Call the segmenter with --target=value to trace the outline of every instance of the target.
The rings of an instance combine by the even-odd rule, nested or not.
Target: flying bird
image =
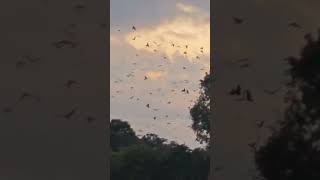
[[[16,66],[17,69],[24,67],[26,64],[26,62],[24,61],[18,61],[15,66]]]
[[[134,26],[132,26],[132,30],[136,31],[136,27]]]
[[[34,57],[27,55],[23,56],[23,58],[24,58],[31,63],[35,63],[39,61],[40,61],[40,57]]]
[[[280,86],[280,88],[273,90],[264,90],[264,92],[270,95],[272,95],[278,92],[281,88]]]
[[[246,92],[246,100],[252,102],[253,102],[253,99],[250,91],[248,90],[244,91]]]
[[[76,113],[77,109],[78,108],[73,108],[70,112],[66,113],[63,117],[67,119],[69,119]]]
[[[310,33],[306,33],[308,34],[305,34],[304,38],[310,43],[313,42],[313,39],[311,34]]]
[[[241,64],[240,66],[241,68],[245,68],[249,67],[249,63],[244,63],[246,64]]]
[[[147,80],[149,78],[146,76],[145,75],[144,80]]]
[[[234,89],[234,88],[228,93],[231,95],[239,95],[237,96],[241,95],[241,89],[240,85],[236,85],[238,86]]]
[[[148,108],[150,108],[150,105],[148,104],[145,106]]]
[[[73,42],[74,41],[65,40],[62,40],[52,43],[54,47],[55,46],[56,48],[60,48],[67,47],[73,48],[77,47],[77,43]]]
[[[146,47],[150,47],[149,42],[148,44],[147,42]]]
[[[292,22],[287,25],[290,27],[297,28],[298,29],[302,28],[300,24],[299,26],[299,24],[295,22]]]
[[[30,97],[31,98],[35,98],[33,99],[39,100],[37,97],[28,92],[22,92],[21,96],[19,97],[18,101],[21,101],[25,99],[26,98]]]
[[[261,122],[257,124],[258,129],[259,128],[262,128],[264,124],[264,121],[261,121]]]
[[[73,85],[78,84],[78,82],[74,80],[68,80],[65,85],[67,88],[71,88]]]
[[[96,120],[94,117],[89,116],[85,119],[87,119],[88,123],[91,123]]]
[[[255,142],[251,143],[249,143],[248,145],[253,151],[257,151],[256,150],[257,147]]]
[[[156,120],[156,117],[153,117],[154,120]]]
[[[233,17],[233,20],[235,24],[241,24],[245,21],[243,19],[235,17]]]

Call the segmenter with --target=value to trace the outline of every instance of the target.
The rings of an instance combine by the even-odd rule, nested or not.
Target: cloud
[[[194,7],[194,6],[181,3],[177,3],[176,6],[177,9],[183,12],[188,13],[193,13],[198,11],[198,8]]]
[[[145,73],[145,77],[146,75],[149,79],[153,80],[156,80],[162,77],[163,75],[163,73],[158,71],[149,71]]]
[[[127,43],[137,50],[142,51],[146,51],[152,53],[157,52],[161,53],[168,59],[172,61],[174,60],[175,56],[184,56],[186,60],[193,61],[197,60],[203,57],[210,57],[210,21],[209,16],[205,13],[200,11],[196,14],[188,15],[179,15],[171,19],[162,22],[157,25],[152,26],[148,27],[138,27],[137,31],[129,33],[125,35],[125,39]]]

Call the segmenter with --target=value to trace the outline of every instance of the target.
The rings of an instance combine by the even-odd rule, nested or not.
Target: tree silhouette
[[[210,74],[206,74],[206,75],[203,80],[200,80],[200,85],[201,89],[200,94],[196,102],[190,111],[190,114],[192,118],[192,128],[196,134],[198,143],[199,142],[208,144],[210,137],[210,119],[211,115],[210,110],[210,98],[209,94],[212,84],[213,80],[213,76]]]
[[[192,150],[184,145],[180,145],[175,142],[165,143],[167,140],[159,137],[155,134],[148,134],[139,139],[135,134],[128,123],[120,120],[111,120],[111,134],[113,134],[110,138],[113,146],[112,150],[111,165],[111,179],[114,180],[190,180],[205,180],[208,178],[209,166],[210,163],[207,151],[203,149],[196,149]],[[119,143],[115,141],[120,140]]]
[[[255,161],[261,175],[268,180],[299,180],[304,179],[313,180],[320,179],[320,37],[316,41],[309,34],[305,36],[307,42],[306,46],[302,49],[300,58],[289,57],[287,60],[290,65],[289,73],[291,80],[287,85],[289,89],[286,96],[285,101],[288,105],[285,114],[284,119],[279,123],[280,127],[268,140],[265,145],[259,148],[255,154]]]

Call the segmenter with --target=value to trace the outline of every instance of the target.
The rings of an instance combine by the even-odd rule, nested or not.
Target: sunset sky
[[[192,106],[199,94],[199,82],[209,70],[210,66],[210,19],[209,0],[193,1],[178,1],[166,0],[162,1],[138,0],[134,1],[126,0],[111,0],[111,27],[110,31],[111,59],[111,119],[115,118],[128,121],[139,136],[148,133],[155,133],[164,138],[186,144],[191,147],[196,147],[200,145],[195,141],[195,135],[189,126],[191,123],[191,119],[188,108]],[[188,90],[189,94],[181,92],[184,89]],[[135,25],[136,31],[131,28]],[[145,107],[149,104],[150,108]]]

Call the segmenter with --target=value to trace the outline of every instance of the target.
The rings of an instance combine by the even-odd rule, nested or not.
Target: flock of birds
[[[190,82],[190,80],[182,80],[180,81],[176,81],[172,82],[172,85],[176,87],[175,88],[170,90],[167,94],[171,93],[175,95],[179,93],[179,92],[183,94],[191,94],[191,92],[196,92],[200,90],[199,88],[193,89],[192,90],[185,87],[179,89],[178,85],[183,84],[183,85],[191,83]],[[191,46],[187,44],[185,45],[180,45],[176,42],[169,42],[168,40],[168,46],[172,48],[176,48],[177,51],[182,49],[180,48],[184,48],[183,52],[182,50],[184,56],[188,56],[188,48]],[[162,45],[153,40],[150,40],[150,42],[145,42],[145,47],[148,48],[154,48],[152,52],[157,52],[158,50],[155,48],[161,46]],[[195,56],[194,59],[199,60],[200,58],[200,54],[204,54],[204,47],[199,47],[199,55]],[[144,106],[148,109],[152,109],[154,111],[158,111],[161,109],[157,108],[151,108],[152,104],[148,103]],[[138,40],[136,39],[141,37],[141,35],[135,35],[131,38],[132,42]],[[129,78],[136,76],[134,72],[132,72],[128,74],[127,73],[126,77]],[[149,92],[150,95],[153,95],[162,91],[162,89],[158,87],[157,92]],[[137,101],[139,101],[143,98],[136,97],[130,95],[130,100],[133,100],[135,97]],[[147,74],[143,76],[143,80],[146,81],[150,80],[150,76],[149,78]],[[124,83],[123,79],[118,79],[113,82],[116,83],[120,83],[120,82]],[[167,100],[165,103],[168,105],[175,103],[171,100]],[[133,25],[131,28],[132,31],[135,32],[137,31],[137,27]],[[153,116],[152,119],[154,120],[158,120],[162,117],[157,116]],[[169,115],[167,114],[163,116],[163,119],[168,119]],[[169,59],[165,55],[161,57],[165,60]],[[193,98],[188,100],[188,102],[194,102],[194,96]],[[117,89],[116,93],[119,94],[123,91]],[[182,70],[186,70],[187,68],[188,67],[184,66],[183,65]],[[206,70],[204,66],[199,70],[203,71]],[[163,67],[163,64],[159,64],[158,67]],[[132,90],[135,88],[131,85],[130,90]],[[133,64],[135,67],[137,64],[135,61]],[[167,126],[171,124],[171,122],[167,122]],[[121,29],[117,29],[118,32],[121,32]],[[115,94],[110,97],[115,98]],[[177,114],[177,117],[180,117],[180,114]],[[140,56],[136,53],[136,57]],[[130,82],[132,82],[132,79],[130,79]],[[191,107],[192,106],[187,107],[190,109]],[[140,128],[138,131],[142,131]]]
[[[241,89],[240,85],[236,85],[236,87],[231,89],[229,93],[229,95],[234,96],[242,96],[242,98],[237,100],[242,101],[254,102],[254,100],[252,94],[249,89],[243,90]],[[249,59],[248,58],[244,58],[236,61],[237,63],[241,63],[240,66],[240,67],[245,68],[249,67],[249,62],[248,64]],[[265,93],[269,95],[274,95],[279,92],[282,88],[280,87],[272,90],[264,90],[264,94]],[[303,27],[299,24],[295,22],[291,22],[286,25],[290,28],[299,29],[301,30],[302,28]],[[258,140],[255,142],[249,143],[248,145],[250,149],[254,152],[257,150],[258,146],[258,142],[260,140]],[[245,22],[245,20],[241,18],[237,17],[232,17],[234,23],[238,25],[244,24]],[[264,121],[261,121],[256,124],[257,128],[260,129],[264,127],[265,123]],[[304,37],[306,40],[311,41],[311,35],[310,33],[306,33]]]
[[[32,100],[36,102],[40,102],[41,98],[37,95],[34,94],[29,91],[25,90],[23,90],[17,98],[17,101],[11,106],[7,106],[3,108],[3,112],[6,113],[13,113],[16,107],[16,106],[25,101],[27,101]],[[51,44],[54,48],[58,49],[71,48],[77,48],[79,44],[75,41],[73,39],[74,32],[73,32],[69,30],[68,31],[64,31],[67,36],[71,37],[72,38],[63,39],[56,41]],[[25,68],[29,65],[41,62],[41,58],[33,55],[34,54],[28,54],[22,56],[21,60],[20,60],[15,63],[15,68],[18,70]],[[78,107],[74,107],[69,111],[56,116],[57,117],[67,119],[72,119],[79,111]],[[71,79],[63,83],[63,88],[70,89],[80,84],[80,82],[76,80]],[[82,12],[85,8],[85,4],[79,3],[81,4],[76,4],[73,8],[74,11],[78,13]],[[89,123],[95,122],[96,118],[92,116],[86,116],[84,119]],[[77,24],[71,24],[67,27],[70,28],[75,28]],[[102,24],[100,28],[104,28],[107,26]]]

